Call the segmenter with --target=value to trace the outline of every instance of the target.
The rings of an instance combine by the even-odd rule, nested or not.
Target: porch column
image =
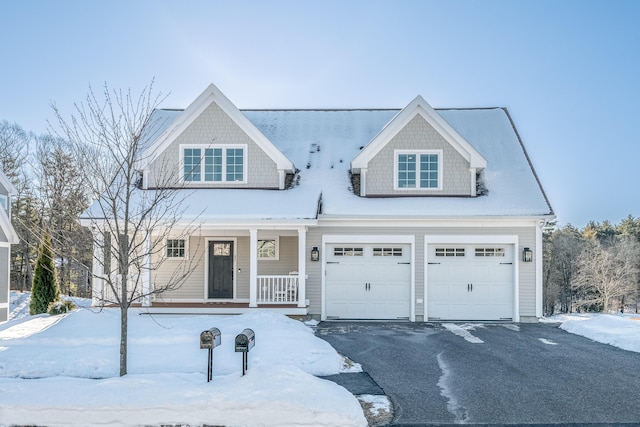
[[[257,307],[257,270],[258,266],[257,251],[257,240],[258,229],[250,229],[250,246],[249,283],[250,288],[249,291],[249,307]]]
[[[143,295],[142,302],[143,307],[151,307],[151,297],[150,293],[152,292],[151,285],[151,234],[149,233],[145,236],[144,243],[144,251],[143,264],[142,268],[140,272],[141,278],[141,290]]]
[[[298,229],[298,271],[299,275],[298,300],[298,307],[302,308],[306,307],[306,238],[306,227]]]
[[[103,304],[102,296],[104,295],[104,256],[105,252],[103,247],[105,241],[104,236],[104,232],[100,230],[93,230],[92,232],[94,241],[93,248],[92,273],[91,281],[92,295],[91,294],[92,302],[92,306],[98,306]]]

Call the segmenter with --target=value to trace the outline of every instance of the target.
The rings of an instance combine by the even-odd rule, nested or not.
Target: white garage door
[[[513,245],[476,245],[429,245],[427,257],[427,314],[430,319],[455,320],[513,320],[514,306],[514,254]]]
[[[326,257],[326,274],[325,278],[326,288],[326,318],[331,319],[406,319],[410,317],[411,262],[410,245],[370,244],[327,244]]]

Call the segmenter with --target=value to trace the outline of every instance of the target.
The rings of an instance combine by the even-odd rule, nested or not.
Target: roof
[[[350,164],[402,110],[398,109],[296,110],[242,110],[243,115],[300,170],[299,184],[288,190],[204,189],[193,190],[185,215],[203,220],[300,220],[317,218],[319,198],[322,194],[322,217],[407,218],[527,217],[553,215],[553,211],[539,182],[516,130],[505,108],[470,108],[466,109],[435,109],[444,122],[471,146],[476,160],[482,164],[485,159],[484,181],[488,194],[478,197],[405,197],[369,198],[356,196],[351,190],[349,175]],[[167,127],[181,115],[180,110],[159,110],[156,114],[161,115]],[[212,200],[224,200],[224,203],[211,203]]]
[[[358,170],[363,168],[367,168],[369,161],[378,153],[416,116],[420,116],[436,130],[469,164],[471,168],[482,169],[486,166],[486,160],[477,151],[474,147],[470,144],[448,123],[419,95],[408,105],[403,109],[386,125],[382,129],[353,160],[351,163],[352,168]]]

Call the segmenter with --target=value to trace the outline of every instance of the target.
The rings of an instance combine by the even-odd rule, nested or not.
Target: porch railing
[[[258,288],[257,301],[258,304],[298,304],[298,275],[261,275],[257,276],[257,284]]]

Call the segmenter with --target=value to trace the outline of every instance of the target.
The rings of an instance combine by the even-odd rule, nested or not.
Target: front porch
[[[306,298],[306,226],[298,226],[293,229],[290,225],[281,229],[262,230],[257,228],[241,229],[201,229],[198,236],[191,235],[170,240],[174,243],[179,239],[183,239],[179,246],[181,257],[171,256],[175,253],[166,248],[162,259],[149,257],[143,271],[139,276],[129,278],[129,289],[139,289],[140,296],[151,295],[141,299],[140,307],[152,313],[235,314],[256,310],[269,310],[288,315],[307,315],[309,302]],[[95,305],[110,305],[115,299],[106,281],[94,278],[93,296]],[[191,269],[187,279],[179,287],[156,294],[152,290],[165,288],[179,270],[187,267]]]

